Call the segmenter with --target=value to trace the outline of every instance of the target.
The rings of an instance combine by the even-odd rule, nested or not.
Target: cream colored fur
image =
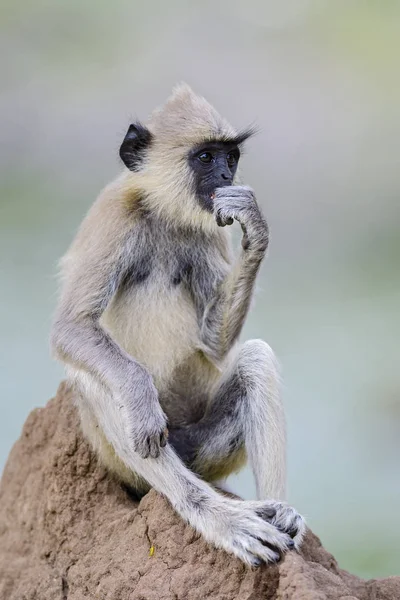
[[[203,209],[196,198],[187,156],[191,149],[206,140],[235,136],[236,132],[207,101],[184,84],[177,87],[164,106],[154,112],[147,124],[153,138],[138,172],[125,171],[101,193],[87,215],[61,265],[62,287],[52,333],[53,353],[65,363],[69,381],[76,389],[83,431],[102,461],[119,479],[143,492],[152,486],[165,495],[180,514],[209,541],[233,553],[249,565],[276,561],[281,553],[302,542],[305,521],[292,508],[277,500],[283,497],[285,488],[285,425],[275,358],[267,343],[255,340],[240,346],[237,340],[246,317],[257,275],[268,244],[268,228],[251,189],[235,185],[217,191],[216,202],[225,221],[239,220],[247,238],[239,258],[234,262],[228,227],[217,227],[216,214]],[[213,481],[241,467],[247,454],[256,479],[259,502],[246,502],[223,497],[197,475]],[[165,445],[167,423],[170,430],[170,443]]]

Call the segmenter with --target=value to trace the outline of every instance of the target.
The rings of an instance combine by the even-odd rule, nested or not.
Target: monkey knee
[[[255,360],[259,362],[261,361],[275,366],[277,369],[278,363],[274,352],[267,342],[261,339],[253,339],[245,342],[242,347],[240,353],[240,357],[247,361],[251,362]]]
[[[253,414],[255,421],[259,419],[261,414],[269,414],[270,411],[282,406],[280,383],[279,365],[272,349],[266,342],[257,339],[246,342],[243,346],[240,352],[238,362],[238,371],[241,380],[246,390],[246,411],[247,419],[251,419]]]
[[[279,378],[279,365],[274,352],[270,346],[267,343],[260,339],[253,340],[250,340],[244,343],[240,351],[238,363],[241,375],[244,371],[254,377],[267,375]]]

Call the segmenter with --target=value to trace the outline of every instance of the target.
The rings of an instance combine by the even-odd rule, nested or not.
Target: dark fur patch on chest
[[[180,261],[178,265],[174,273],[173,272],[172,283],[175,287],[183,282],[188,283],[190,280],[191,274],[193,270],[193,267],[191,263],[187,261]]]
[[[149,277],[151,273],[152,269],[152,260],[150,255],[144,255],[137,260],[132,266],[126,274],[123,280],[121,285],[122,289],[127,289],[135,285],[141,284],[145,282]]]

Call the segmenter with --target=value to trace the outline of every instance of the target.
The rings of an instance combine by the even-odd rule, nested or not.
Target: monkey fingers
[[[227,216],[222,215],[222,211],[218,211],[216,215],[216,219],[217,225],[221,227],[225,227],[227,225],[232,225],[234,220],[233,217]]]
[[[214,195],[214,199],[222,198],[226,199],[229,198],[233,201],[235,199],[239,201],[239,205],[245,202],[248,204],[256,204],[256,200],[254,191],[251,187],[247,186],[227,186],[225,187],[221,187],[216,189]]]
[[[134,451],[138,453],[142,458],[158,458],[160,454],[160,449],[166,446],[168,438],[168,431],[166,427],[162,431],[158,431],[150,434],[145,435],[142,440],[135,441],[134,446]]]
[[[135,451],[143,458],[149,458],[147,457],[155,458],[159,457],[160,453],[160,447],[162,447],[162,438],[163,434],[156,434],[152,436],[147,436],[142,444],[135,444]],[[165,446],[165,442],[163,445]]]

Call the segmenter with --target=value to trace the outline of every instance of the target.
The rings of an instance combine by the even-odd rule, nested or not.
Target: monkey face
[[[250,127],[238,131],[231,127],[204,98],[193,93],[189,86],[182,84],[176,88],[166,103],[152,114],[146,126],[138,122],[131,124],[120,148],[120,156],[125,165],[134,175],[129,180],[132,186],[136,184],[142,193],[142,204],[165,215],[170,222],[208,227],[214,227],[213,213],[214,203],[213,197],[216,189],[232,185],[235,179],[241,148],[245,141],[255,133],[255,127]]]
[[[238,145],[230,143],[217,141],[200,145],[191,151],[188,158],[189,164],[193,174],[194,193],[200,204],[206,210],[212,212],[213,208],[213,201],[212,196],[216,188],[228,186],[232,185],[237,168],[240,155],[240,151]]]

